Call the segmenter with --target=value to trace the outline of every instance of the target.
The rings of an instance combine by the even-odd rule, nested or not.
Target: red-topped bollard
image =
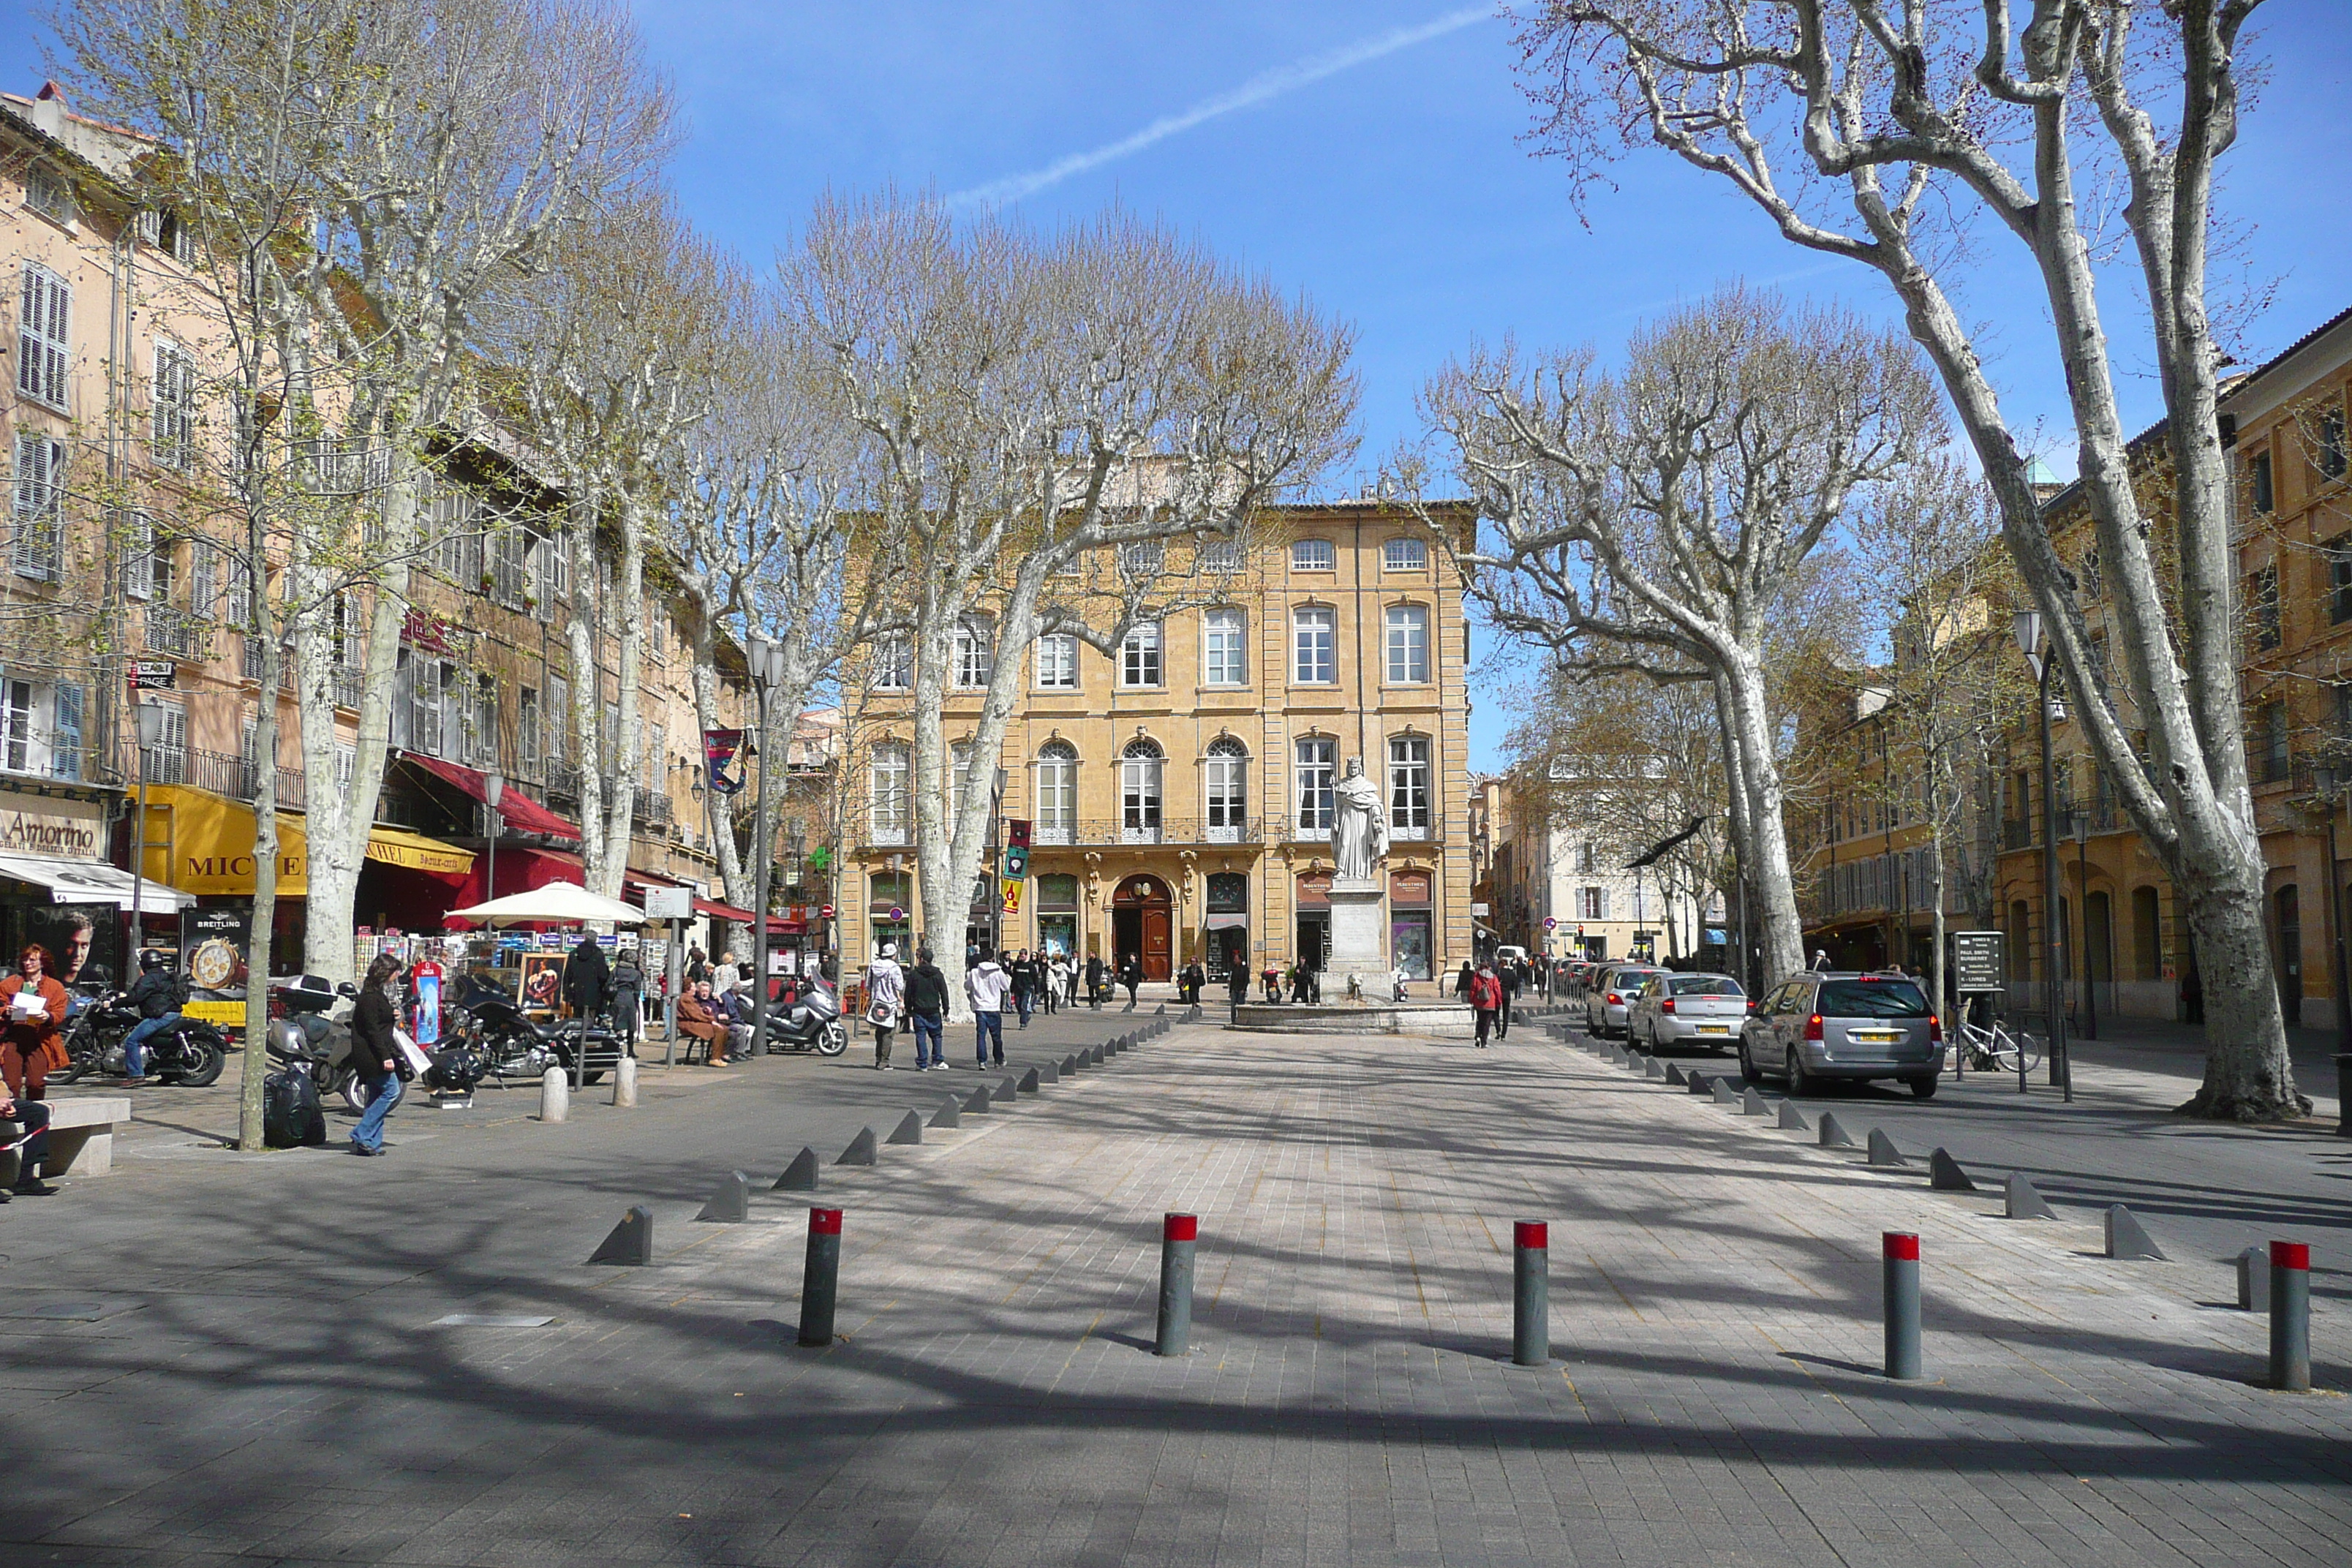
[[[1883,1248],[1885,1375],[1895,1380],[1917,1380],[1922,1374],[1920,1313],[1920,1243],[1916,1233],[1883,1233]]]
[[[830,1344],[835,1337],[835,1304],[843,1215],[839,1208],[810,1207],[809,1229],[798,1344],[820,1348]]]
[[[1535,1367],[1548,1365],[1549,1359],[1548,1304],[1548,1226],[1545,1222],[1515,1222],[1514,1335],[1513,1360],[1515,1365]]]
[[[1164,1215],[1161,1279],[1160,1293],[1156,1353],[1163,1357],[1185,1355],[1189,1348],[1195,1247],[1197,1239],[1197,1217],[1193,1215],[1171,1213]]]
[[[2309,1333],[2310,1263],[2308,1244],[2274,1240],[2269,1244],[2271,1295],[2270,1372],[2273,1387],[2282,1391],[2308,1392],[2312,1386]]]

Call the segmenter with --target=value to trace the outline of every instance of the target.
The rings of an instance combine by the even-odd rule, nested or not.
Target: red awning
[[[509,788],[504,791],[496,810],[508,826],[519,832],[544,834],[577,841],[582,837],[581,828],[519,791]],[[479,771],[437,758],[404,751],[400,758],[450,784],[478,802],[488,804],[484,774]]]
[[[753,912],[745,909],[703,899],[696,898],[693,907],[698,913],[734,923],[750,924],[756,919]],[[771,916],[768,922],[770,934],[797,935],[805,933],[805,924]]]

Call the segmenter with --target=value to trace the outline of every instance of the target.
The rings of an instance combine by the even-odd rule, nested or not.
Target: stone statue
[[[1343,777],[1336,784],[1331,839],[1336,881],[1374,881],[1390,847],[1389,825],[1378,784],[1364,774],[1360,758],[1350,758]]]

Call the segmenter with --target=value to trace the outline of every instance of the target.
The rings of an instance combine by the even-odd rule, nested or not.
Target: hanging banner
[[[741,775],[730,776],[729,771],[746,752],[744,741],[746,731],[738,728],[708,730],[704,733],[707,771],[710,787],[722,795],[731,795],[741,793],[747,780]]]
[[[1006,878],[1000,879],[1002,898],[1002,912],[1006,915],[1018,915],[1021,911],[1022,895],[1026,884],[1024,879]]]

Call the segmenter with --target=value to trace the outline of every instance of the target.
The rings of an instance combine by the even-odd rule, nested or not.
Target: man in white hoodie
[[[877,1070],[891,1070],[890,1057],[894,1035],[898,1025],[904,994],[904,972],[895,958],[895,943],[883,942],[876,958],[869,965],[866,978],[867,1003],[866,1020],[874,1031]]]
[[[1003,1067],[1002,1012],[1012,984],[1008,973],[997,963],[992,954],[984,954],[967,975],[967,990],[975,1012],[977,1068],[984,1071],[991,1068],[991,1047],[993,1043],[993,1066]]]

